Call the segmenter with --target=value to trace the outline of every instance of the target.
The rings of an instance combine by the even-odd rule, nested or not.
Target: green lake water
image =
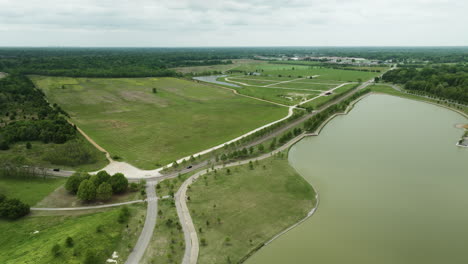
[[[289,153],[290,164],[319,192],[320,203],[315,214],[304,223],[262,249],[248,260],[249,264],[277,263],[360,264],[442,264],[468,264],[468,149],[454,146],[464,132],[453,125],[468,122],[465,118],[455,112],[429,104],[386,95],[371,95],[358,103],[348,115],[337,117],[327,124],[319,136],[306,138],[294,146]]]

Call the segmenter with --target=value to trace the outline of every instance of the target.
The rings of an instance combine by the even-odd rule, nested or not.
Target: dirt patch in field
[[[125,122],[117,120],[105,120],[102,122],[109,126],[113,128],[123,128],[128,127],[129,124]]]
[[[160,98],[157,94],[150,94],[146,92],[140,91],[122,91],[118,93],[124,100],[133,102],[137,102],[150,103],[155,104],[159,106],[167,106],[168,102],[164,99]]]

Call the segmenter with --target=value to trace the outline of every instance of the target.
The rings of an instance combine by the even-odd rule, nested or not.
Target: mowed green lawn
[[[305,217],[315,204],[315,194],[313,189],[288,163],[287,158],[279,159],[272,157],[267,160],[261,161],[251,170],[248,165],[229,168],[231,172],[227,174],[227,169],[218,170],[217,173],[211,172],[207,175],[200,178],[192,185],[188,192],[189,197],[188,206],[195,225],[200,243],[199,263],[237,263],[256,248],[283,230]]]
[[[74,122],[113,156],[119,156],[124,160],[140,168],[151,169],[167,164],[175,160],[223,143],[267,123],[284,117],[287,113],[287,108],[236,95],[230,91],[176,78],[78,78],[31,76],[35,84],[44,91],[51,102],[58,104],[70,114]],[[152,92],[153,87],[157,89],[157,93]]]
[[[28,216],[15,221],[0,220],[0,264],[11,264],[28,263],[33,264],[70,263],[82,264],[89,249],[98,255],[98,262],[92,263],[105,263],[106,258],[111,258],[112,252],[117,251],[120,257],[118,263],[123,263],[133,247],[140,232],[146,209],[144,205],[131,205],[130,209],[131,215],[127,228],[125,223],[118,223],[118,217],[121,209],[112,209],[104,212],[88,214],[77,216]],[[56,243],[60,246],[60,253],[57,257],[52,254],[51,249]],[[74,242],[74,247],[67,247],[65,241],[67,237],[71,237]]]
[[[282,77],[295,78],[320,75],[313,80],[329,80],[349,82],[356,82],[359,78],[363,81],[370,80],[381,73],[371,72],[333,69],[320,66],[287,65],[285,64],[246,64],[248,65],[243,65],[236,68],[233,70],[252,72],[257,72],[263,75],[270,75],[277,76],[281,75]]]

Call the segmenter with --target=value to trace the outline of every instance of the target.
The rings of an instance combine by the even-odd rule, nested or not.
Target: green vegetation
[[[65,179],[55,179],[45,178],[47,179],[36,178],[20,179],[0,177],[0,193],[6,195],[7,197],[20,199],[24,202],[32,206],[33,206],[65,182]]]
[[[226,71],[244,64],[254,63],[258,63],[258,61],[247,59],[239,59],[235,60],[227,60],[224,64],[219,64],[200,66],[179,67],[171,69],[186,75],[193,76],[220,74]]]
[[[185,248],[184,238],[182,228],[179,222],[174,200],[170,199],[163,199],[158,201],[158,217],[156,226],[150,244],[145,253],[142,263],[147,264],[181,263]]]
[[[5,78],[0,79],[0,150],[7,150],[9,145],[17,142],[39,140],[45,143],[51,142],[56,143],[63,143],[76,137],[76,130],[64,119],[62,115],[67,115],[59,106],[50,107],[41,91],[36,89],[31,81],[26,77],[19,75],[10,75]]]
[[[42,91],[36,89],[31,81],[24,76],[16,75],[9,75],[8,77],[0,80],[0,157],[1,161],[19,165],[28,165],[49,167],[62,166],[69,168],[96,168],[105,165],[105,156],[87,142],[77,133],[75,128],[63,118],[68,115],[58,105],[49,106]]]
[[[128,222],[121,223],[117,222],[122,209],[113,209],[105,212],[75,216],[35,216],[23,218],[13,222],[0,220],[0,262],[5,264],[28,263],[86,263],[86,259],[95,259],[97,263],[104,263],[107,258],[111,258],[112,252],[117,251],[119,256],[119,260],[126,259],[140,232],[146,208],[142,205],[134,205],[129,208],[129,215]],[[72,239],[72,244],[68,238]]]
[[[81,172],[76,172],[68,178],[65,184],[65,189],[71,194],[76,194],[78,199],[85,203],[93,202],[97,200],[104,202],[110,200],[113,195],[121,195],[127,192],[127,190],[134,192],[139,191],[143,194],[146,182],[142,181],[138,184],[132,183],[130,189],[127,178],[121,173],[117,173],[111,176],[105,171],[100,171],[95,175],[91,175]]]
[[[38,141],[33,141],[25,143],[17,143],[10,145],[10,150],[0,151],[0,160],[6,163],[22,165],[36,166],[46,168],[52,168],[59,167],[63,169],[70,169],[90,171],[95,171],[107,165],[108,161],[103,153],[102,153],[79,135],[78,139],[69,141],[63,144],[45,143]],[[27,149],[27,143],[30,143],[31,148]]]
[[[345,100],[337,104],[332,105],[315,115],[314,115],[304,123],[304,130],[311,132],[317,132],[316,130],[329,118],[334,114],[344,112],[353,101],[366,94],[372,91],[370,89],[366,88],[355,93]]]
[[[328,96],[323,96],[304,104],[300,107],[315,109],[317,109],[323,106],[327,103],[336,99],[350,92],[355,89],[360,85],[358,84],[347,84],[335,90],[334,90],[333,94],[332,94]]]
[[[361,71],[345,70],[334,69],[326,67],[320,66],[285,65],[277,64],[249,64],[247,65],[243,65],[232,70],[234,71],[245,72],[255,72],[259,73],[263,76],[269,76],[267,75],[277,76],[281,75],[282,77],[297,78],[319,75],[316,79],[319,80],[329,80],[351,82],[355,82],[360,80],[368,80],[378,75],[378,73]]]
[[[8,219],[11,220],[15,220],[29,214],[30,210],[30,206],[29,205],[22,202],[18,199],[14,198],[8,198],[4,195],[0,193],[0,218]]]
[[[44,90],[50,100],[64,107],[71,115],[75,123],[113,156],[118,156],[139,167],[148,169],[164,165],[180,158],[227,141],[262,125],[280,118],[286,114],[288,109],[271,104],[235,95],[230,91],[179,79],[169,78],[115,79],[58,78],[34,76],[32,78],[38,87]],[[158,93],[152,94],[153,87],[157,87]]]
[[[192,184],[188,192],[188,205],[197,230],[200,242],[199,263],[237,263],[257,249],[265,242],[276,234],[300,220],[312,209],[315,203],[315,195],[311,186],[289,166],[285,158],[274,157],[263,161],[208,173]]]
[[[403,83],[405,90],[421,92],[427,95],[448,99],[454,102],[464,104],[468,104],[468,66],[464,65],[439,65],[434,66],[428,66],[422,69],[410,68],[401,68],[390,71],[384,74],[381,78],[385,81],[401,84]]]
[[[414,100],[423,101],[424,101],[436,104],[458,110],[465,113],[466,114],[468,114],[468,106],[462,106],[446,100],[426,97],[423,96],[410,93],[404,92],[399,91],[393,88],[389,85],[383,84],[375,84],[368,87],[374,92],[385,93],[391,95],[402,97]]]

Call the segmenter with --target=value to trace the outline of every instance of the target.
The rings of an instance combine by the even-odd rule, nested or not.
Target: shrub
[[[3,201],[0,202],[0,217],[5,218],[12,220],[14,220],[29,214],[30,210],[30,206],[24,203],[17,199],[6,199],[3,195]]]
[[[130,211],[127,206],[123,206],[125,207],[122,207],[119,214],[118,221],[120,223],[126,223],[128,220],[130,216]]]
[[[66,246],[68,247],[72,247],[74,246],[74,242],[72,237],[67,237],[65,241]]]
[[[51,251],[53,256],[56,257],[60,255],[60,249],[61,249],[59,244],[55,244],[52,248]]]

